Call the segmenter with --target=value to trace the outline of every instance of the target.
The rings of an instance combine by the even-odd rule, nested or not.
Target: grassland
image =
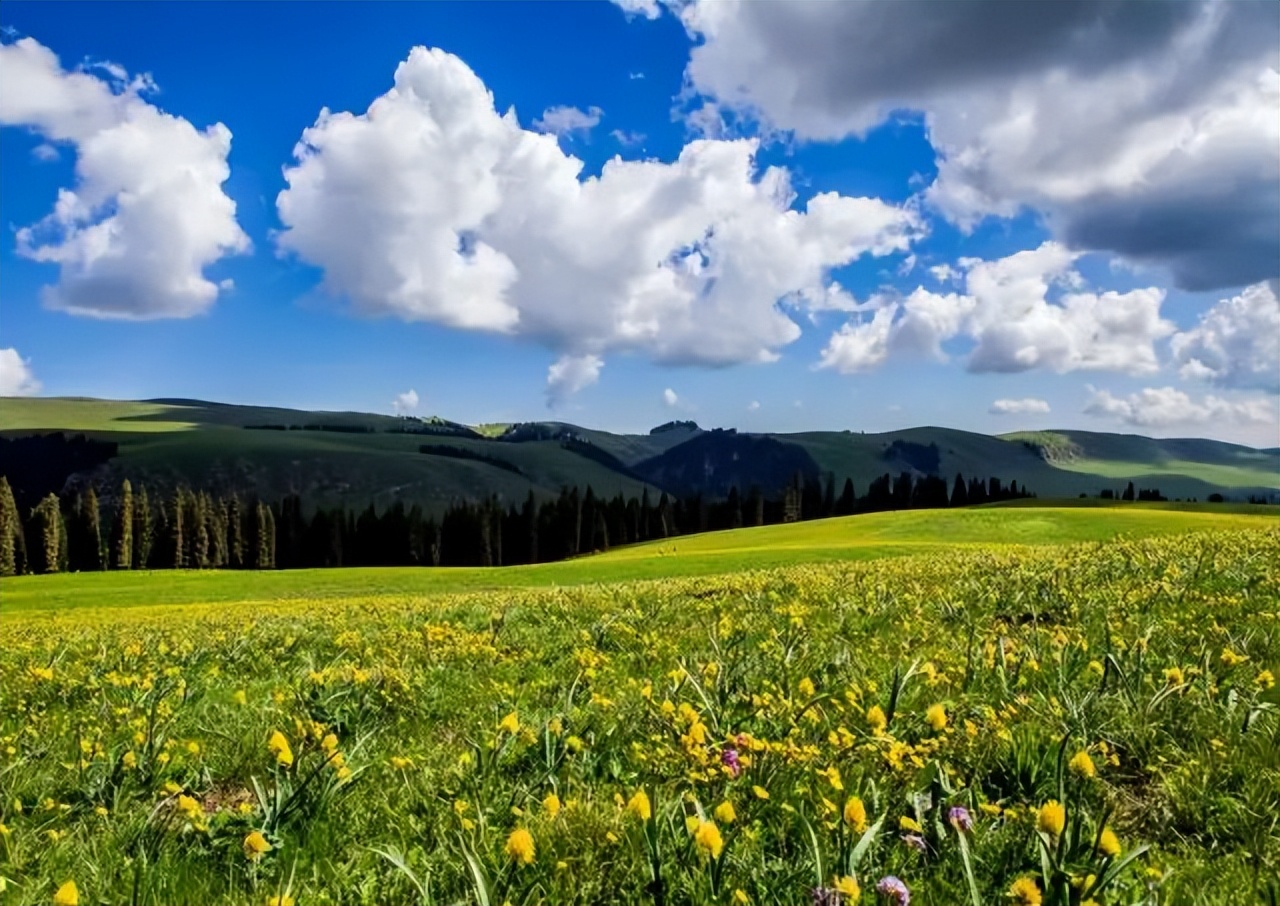
[[[1276,812],[1280,601],[1277,517],[1150,508],[1017,508],[866,517],[709,535],[531,570],[493,570],[485,588],[474,571],[362,570],[255,575],[100,574],[5,580],[0,615],[0,871],[6,904],[129,902],[139,904],[678,903],[797,904],[890,902],[874,888],[898,878],[918,904],[1232,904],[1274,901],[1280,849]],[[791,566],[769,566],[766,551],[783,550]]]
[[[369,568],[275,572],[198,571],[116,572],[17,577],[5,580],[0,612],[207,602],[278,602],[386,595],[431,595],[457,592],[597,584],[706,575],[797,564],[864,560],[1006,544],[1041,545],[1105,541],[1121,535],[1137,538],[1197,530],[1226,531],[1280,523],[1280,507],[1141,503],[1083,506],[1091,501],[1070,501],[1049,507],[1029,500],[1024,505],[875,514],[710,533],[618,548],[603,554],[556,563],[494,569]]]

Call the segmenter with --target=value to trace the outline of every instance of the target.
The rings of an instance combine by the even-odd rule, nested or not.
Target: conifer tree
[[[149,566],[153,542],[152,516],[146,486],[142,485],[132,507],[132,538],[133,548],[132,565],[134,569],[145,569]]]
[[[25,568],[25,543],[19,511],[7,478],[0,476],[0,576],[11,576],[20,574]]]
[[[229,567],[238,569],[245,567],[245,538],[242,509],[238,497],[233,494],[230,498],[228,505],[227,526],[227,553]]]
[[[114,569],[127,570],[131,568],[133,555],[133,498],[131,484],[127,478],[122,481],[121,493],[112,530],[110,566]]]
[[[51,492],[31,512],[31,522],[33,537],[33,565],[37,573],[55,573],[61,570],[63,561],[61,549],[65,536],[65,531],[58,498]]]
[[[168,517],[168,548],[172,555],[172,561],[169,565],[176,569],[182,569],[189,565],[184,522],[184,493],[180,488],[175,491]]]
[[[190,565],[195,568],[204,569],[209,568],[210,546],[209,515],[209,499],[207,493],[202,491],[197,494],[193,493],[189,496],[191,519],[189,531],[192,538],[192,553]]]
[[[274,517],[270,507],[264,503],[258,502],[256,512],[256,525],[255,538],[256,542],[254,566],[259,569],[269,569],[274,568],[275,554],[275,528]]]

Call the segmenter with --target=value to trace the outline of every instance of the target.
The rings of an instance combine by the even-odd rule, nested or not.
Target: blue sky
[[[987,432],[1055,426],[1278,443],[1280,222],[1275,112],[1280,24],[1267,5],[1182,4],[1127,19],[1099,11],[1004,29],[1009,45],[950,60],[925,43],[929,30],[898,28],[872,4],[450,4],[37,4],[10,1],[0,8],[0,208],[0,392],[135,398],[175,396],[310,408],[390,411],[397,395],[414,389],[418,411],[473,422],[557,418],[615,430],[642,430],[673,417],[751,430],[889,429],[930,423]],[[962,44],[1001,4],[928,7]],[[1031,46],[1053,28],[1062,32],[1050,51]],[[294,156],[306,129],[312,150]]]

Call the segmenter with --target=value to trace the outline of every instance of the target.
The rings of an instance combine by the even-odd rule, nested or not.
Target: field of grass
[[[1051,506],[1030,499],[1016,504],[954,510],[882,513],[702,534],[618,548],[606,553],[563,562],[503,568],[375,568],[294,570],[285,572],[215,571],[108,572],[6,578],[0,612],[207,602],[269,602],[385,595],[431,595],[458,592],[591,584],[706,575],[797,564],[862,560],[1009,543],[1040,545],[1109,540],[1120,535],[1135,538],[1198,530],[1228,530],[1280,525],[1280,507],[1140,503],[1084,506],[1098,501],[1067,501]]]
[[[1277,654],[1280,649],[1280,570],[1276,518],[1134,507],[1111,510],[1020,508],[871,516],[704,536],[533,569],[482,571],[370,570],[261,574],[102,574],[6,579],[0,609],[0,879],[6,904],[87,903],[365,904],[504,903],[886,903],[898,883],[920,904],[1231,904],[1275,901],[1280,863]],[[845,535],[858,536],[865,552],[909,555],[820,563]],[[770,549],[790,554],[792,566],[747,570]]]

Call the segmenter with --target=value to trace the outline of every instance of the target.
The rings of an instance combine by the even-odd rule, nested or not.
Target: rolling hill
[[[24,496],[93,483],[108,494],[125,477],[163,491],[180,483],[274,499],[297,492],[311,505],[382,508],[399,499],[437,513],[455,501],[494,494],[509,502],[556,495],[562,486],[590,487],[603,496],[661,493],[723,495],[732,485],[777,489],[798,472],[851,479],[860,494],[872,479],[887,472],[990,477],[1016,481],[1044,499],[1122,490],[1129,480],[1173,498],[1205,498],[1214,492],[1238,500],[1252,495],[1280,500],[1280,452],[1199,439],[1160,440],[1140,436],[1071,431],[1016,433],[997,437],[944,428],[924,427],[878,434],[844,431],[757,435],[702,430],[691,422],[674,422],[644,434],[614,434],[560,422],[471,427],[435,418],[421,419],[352,412],[320,412],[175,399],[116,401],[76,398],[0,398],[0,470],[18,488],[34,456],[41,476]],[[58,456],[14,441],[57,433],[104,442],[96,461],[71,460],[59,471]]]

